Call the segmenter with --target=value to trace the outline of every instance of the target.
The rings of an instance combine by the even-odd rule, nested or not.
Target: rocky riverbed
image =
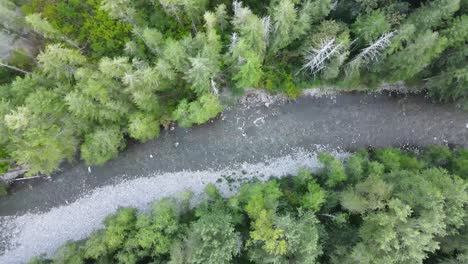
[[[222,187],[223,193],[228,195],[239,182],[258,177],[265,179],[271,176],[282,176],[293,172],[303,166],[317,169],[316,153],[325,150],[332,151],[337,155],[343,156],[348,151],[364,147],[399,146],[421,146],[429,144],[451,144],[468,147],[468,114],[449,105],[436,105],[417,95],[405,95],[350,93],[321,95],[312,94],[292,102],[279,98],[251,99],[230,107],[217,119],[207,124],[189,129],[175,128],[162,132],[159,138],[143,144],[133,143],[117,158],[100,167],[88,167],[79,162],[65,165],[61,171],[48,180],[38,179],[16,184],[12,195],[0,200],[0,227],[1,263],[16,263],[26,261],[29,257],[42,252],[51,253],[66,240],[83,238],[100,226],[104,217],[120,206],[132,206],[145,209],[149,201],[189,189],[199,194],[207,183],[215,183]]]

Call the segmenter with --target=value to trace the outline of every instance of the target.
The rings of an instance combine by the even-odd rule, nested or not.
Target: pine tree
[[[452,17],[455,12],[459,10],[460,6],[460,0],[437,0],[429,2],[429,3],[418,8],[408,17],[406,23],[413,24],[417,29],[421,33],[431,29],[437,28],[443,21],[448,19]]]
[[[235,1],[233,4],[234,10],[234,15],[233,22],[234,28],[238,33],[234,34],[233,43],[230,50],[230,59],[235,71],[233,79],[237,81],[236,86],[240,88],[255,87],[259,84],[263,74],[262,67],[267,45],[265,37],[266,33],[266,28],[260,18],[253,14],[249,8],[245,7],[244,8],[240,2]]]
[[[375,11],[363,16],[358,16],[357,20],[353,23],[352,27],[352,31],[360,41],[362,39],[363,42],[373,42],[377,40],[381,35],[389,31],[391,27],[390,23],[388,22],[384,13],[379,11]]]
[[[40,53],[37,58],[38,64],[41,69],[48,77],[53,78],[57,80],[70,79],[78,68],[86,62],[86,58],[77,51],[65,48],[60,44],[54,44],[52,45],[48,45],[45,51]]]
[[[27,16],[25,18],[26,23],[36,32],[41,35],[45,38],[52,39],[61,40],[65,42],[78,50],[80,50],[80,48],[78,44],[66,37],[62,34],[49,23],[46,19],[42,18],[41,14],[34,13]]]
[[[430,62],[439,55],[445,48],[447,44],[447,40],[445,37],[441,37],[437,32],[428,31],[418,36],[412,42],[407,44],[405,48],[398,52],[389,56],[386,66],[388,68],[389,74],[388,80],[394,81],[407,80],[413,77],[427,67]]]
[[[123,145],[123,135],[118,127],[103,127],[95,129],[92,133],[85,136],[84,142],[81,146],[81,156],[84,161],[89,165],[102,165],[107,161],[118,156],[119,150]]]
[[[270,47],[271,54],[275,54],[280,50],[303,36],[310,30],[312,23],[317,22],[324,18],[331,10],[332,5],[329,0],[305,1],[299,8],[295,6],[294,2],[289,0],[277,1],[277,4],[272,7],[270,14],[273,21],[273,31],[272,29],[273,38]]]
[[[136,11],[132,6],[132,1],[128,0],[102,0],[101,4],[101,8],[107,12],[111,17],[115,19],[119,19],[131,24],[135,23],[135,19]]]
[[[195,91],[199,96],[210,91],[216,92],[215,87],[213,85],[214,80],[220,72],[220,61],[221,43],[215,29],[216,22],[216,18],[214,14],[208,11],[204,16],[206,22],[205,24],[207,32],[206,37],[203,35],[204,42],[202,52],[196,57],[189,58],[192,67],[187,72],[185,78],[191,85],[191,89]]]
[[[187,259],[188,263],[196,263],[201,264],[205,263],[210,264],[215,264],[232,263],[233,257],[239,254],[240,250],[239,246],[240,237],[234,228],[232,217],[221,210],[213,209],[213,211],[209,211],[203,212],[198,220],[194,222],[189,231],[186,248],[188,253]]]
[[[200,124],[204,123],[210,119],[215,117],[222,111],[222,107],[219,102],[217,96],[210,93],[202,95],[197,101],[191,102],[190,103],[185,99],[181,101],[178,105],[176,110],[172,114],[173,119],[177,121],[180,126],[185,127],[189,127],[195,124]]]
[[[128,131],[130,136],[143,142],[150,140],[158,136],[160,131],[160,125],[156,118],[152,117],[150,114],[137,112],[131,115],[129,119]]]

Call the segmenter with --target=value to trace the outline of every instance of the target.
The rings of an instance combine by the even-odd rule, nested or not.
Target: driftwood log
[[[17,178],[22,176],[28,171],[26,168],[19,166],[9,170],[6,172],[0,175],[0,180],[6,182],[10,182]]]

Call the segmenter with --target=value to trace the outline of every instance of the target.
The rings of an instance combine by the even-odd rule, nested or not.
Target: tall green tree
[[[187,247],[189,254],[187,257],[187,263],[210,263],[214,264],[231,263],[234,256],[238,255],[240,250],[240,236],[235,230],[232,218],[230,215],[223,211],[214,209],[213,211],[204,212],[196,222],[194,222],[188,234]]]
[[[406,80],[413,78],[424,69],[425,69],[432,60],[442,53],[447,44],[447,39],[436,32],[428,31],[420,35],[419,35],[402,50],[389,56],[386,66],[388,69],[389,75],[388,79],[393,81]]]
[[[123,145],[123,137],[122,133],[118,127],[104,127],[95,129],[92,133],[86,135],[84,142],[81,146],[81,156],[84,161],[89,165],[102,165],[107,161],[113,158],[117,157],[118,154]]]
[[[243,7],[241,3],[235,1],[233,4],[234,12],[233,25],[236,32],[231,36],[230,57],[234,70],[234,75],[233,79],[237,81],[236,86],[240,88],[254,87],[258,86],[263,74],[261,67],[263,63],[267,45],[265,36],[266,34],[266,28],[260,18],[254,14],[252,12],[248,7]]]
[[[277,3],[272,8],[270,14],[273,21],[271,32],[265,32],[265,34],[272,34],[270,48],[270,53],[274,54],[294,41],[304,36],[311,29],[312,23],[319,21],[328,15],[332,7],[331,1],[327,0],[304,1],[299,7],[295,5],[294,1],[287,0],[277,1]]]
[[[201,124],[217,116],[222,109],[222,107],[216,95],[210,94],[206,94],[201,96],[198,100],[190,103],[185,99],[181,101],[178,105],[176,110],[172,114],[173,118],[178,121],[180,126],[185,127],[189,127],[195,124]]]
[[[53,78],[57,80],[70,79],[78,68],[86,62],[86,58],[76,50],[67,49],[63,45],[59,44],[55,44],[51,45],[48,45],[45,51],[39,54],[37,58],[38,64],[41,69],[48,77]]]

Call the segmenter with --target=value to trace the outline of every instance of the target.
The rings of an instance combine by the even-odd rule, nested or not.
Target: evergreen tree
[[[386,66],[388,68],[389,74],[388,79],[392,81],[407,80],[413,77],[419,73],[435,58],[444,50],[447,44],[447,39],[436,32],[428,31],[416,37],[415,40],[407,44],[405,48],[389,57]]]
[[[214,264],[231,263],[234,256],[238,255],[240,250],[239,245],[240,238],[238,233],[236,233],[233,225],[231,216],[222,211],[215,209],[212,211],[203,212],[198,220],[194,222],[188,234],[187,247],[189,254],[187,258],[187,263],[210,263]]]
[[[384,13],[377,11],[376,11],[364,16],[359,16],[352,26],[352,32],[356,35],[358,39],[362,39],[365,42],[371,42],[376,40],[380,36],[385,33],[389,31],[391,26],[387,20]]]
[[[265,37],[266,34],[264,25],[261,19],[252,13],[250,9],[242,6],[241,2],[233,2],[234,10],[234,15],[233,22],[234,28],[239,34],[239,38],[235,33],[235,41],[233,38],[233,43],[230,50],[232,62],[236,70],[233,79],[237,81],[236,85],[240,88],[255,87],[259,84],[263,74],[261,67],[263,64],[267,43]]]
[[[160,125],[158,121],[153,117],[145,113],[139,113],[139,112],[130,116],[129,126],[128,128],[130,136],[136,139],[140,140],[144,142],[154,138],[158,136],[160,131]]]
[[[117,157],[119,150],[123,145],[123,135],[118,127],[104,127],[95,129],[92,133],[86,135],[84,142],[81,146],[81,156],[84,161],[89,165],[101,165],[110,159]]]
[[[212,118],[216,117],[222,109],[218,99],[215,95],[211,94],[206,94],[201,96],[198,100],[190,103],[185,99],[180,102],[176,110],[172,114],[174,119],[178,121],[180,126],[185,127],[189,127],[195,124],[201,124],[207,121]]]
[[[40,68],[48,77],[53,78],[57,80],[68,79],[72,77],[74,73],[78,68],[86,62],[86,58],[77,51],[65,48],[60,44],[56,44],[52,45],[48,45],[45,51],[38,55],[37,59]]]
[[[46,19],[42,18],[41,14],[34,13],[27,16],[25,18],[26,23],[36,32],[46,38],[62,40],[76,49],[80,50],[80,47],[73,41],[64,36],[49,23]]]
[[[279,1],[274,5],[271,11],[271,16],[273,20],[273,27],[272,31],[273,37],[270,48],[270,52],[273,54],[277,53],[279,50],[287,46],[297,39],[305,35],[310,29],[313,22],[319,21],[329,14],[332,6],[331,2],[328,0],[305,1],[298,10],[293,1],[287,0]]]

